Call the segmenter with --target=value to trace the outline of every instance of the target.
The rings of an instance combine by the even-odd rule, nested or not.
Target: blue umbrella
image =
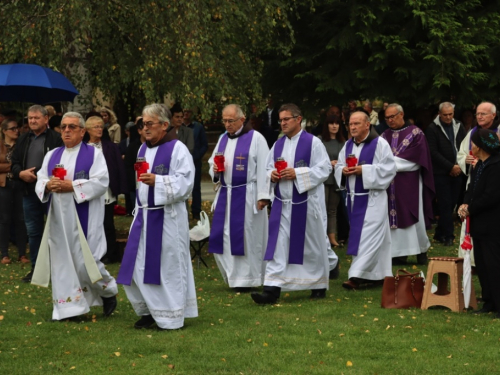
[[[22,64],[10,64],[0,65],[0,102],[5,101],[16,101],[43,104],[64,101],[73,101],[75,97],[79,93],[69,80],[63,75],[48,68],[32,64]]]

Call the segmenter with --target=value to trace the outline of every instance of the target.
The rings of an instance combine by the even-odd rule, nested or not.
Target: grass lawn
[[[476,316],[470,313],[454,313],[444,308],[435,308],[427,311],[415,310],[385,310],[380,307],[381,288],[348,292],[340,286],[346,280],[350,257],[345,255],[345,248],[338,251],[341,262],[341,278],[331,282],[326,300],[309,301],[309,291],[284,293],[276,306],[257,306],[247,294],[234,294],[223,282],[213,258],[204,248],[203,253],[209,267],[194,268],[200,317],[186,320],[185,328],[176,331],[136,330],[132,325],[137,319],[120,285],[118,308],[111,317],[104,319],[101,308],[95,307],[78,322],[50,322],[52,309],[51,290],[21,283],[20,278],[30,269],[18,263],[0,267],[0,374],[51,374],[55,373],[90,374],[353,374],[486,374],[500,373],[500,321],[488,316]],[[456,248],[446,248],[433,244],[429,254],[456,256]],[[129,219],[120,216],[116,222],[122,230],[129,224]],[[426,272],[426,267],[407,265],[406,269]],[[116,277],[119,266],[115,264],[107,268]],[[477,293],[481,295],[477,277],[473,277]],[[208,212],[209,203],[204,201],[204,209]]]

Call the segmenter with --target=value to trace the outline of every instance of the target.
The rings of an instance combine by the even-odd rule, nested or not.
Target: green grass
[[[350,292],[341,288],[341,282],[346,279],[350,260],[343,249],[338,251],[341,261],[341,278],[331,282],[326,300],[309,301],[309,291],[283,293],[278,305],[258,307],[247,294],[234,294],[223,282],[212,256],[208,255],[205,247],[203,254],[210,267],[194,268],[200,317],[186,320],[185,328],[177,331],[135,330],[132,325],[137,319],[121,286],[118,307],[112,317],[105,319],[100,308],[94,308],[79,322],[49,322],[52,310],[50,290],[21,283],[20,278],[30,269],[17,263],[0,268],[0,374],[50,374],[54,373],[91,374],[115,373],[120,374],[393,374],[487,374],[500,372],[500,321],[467,313],[454,313],[444,308],[425,310],[385,310],[380,307],[381,288]],[[455,249],[433,245],[430,255],[455,255]],[[117,225],[123,229],[131,219],[117,218]],[[119,265],[111,265],[108,270],[116,277]],[[476,278],[474,278],[477,294],[481,295]]]

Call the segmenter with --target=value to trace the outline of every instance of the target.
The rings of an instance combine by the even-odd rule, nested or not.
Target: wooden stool
[[[456,312],[461,312],[464,308],[464,298],[462,288],[463,266],[463,258],[453,257],[430,257],[429,264],[421,309],[425,310],[432,306],[438,305],[446,307]],[[473,285],[472,285],[469,305],[477,310],[477,302]],[[438,274],[438,282],[437,291],[433,294],[431,290],[433,278],[436,273]],[[450,279],[450,290],[448,290],[448,276]]]

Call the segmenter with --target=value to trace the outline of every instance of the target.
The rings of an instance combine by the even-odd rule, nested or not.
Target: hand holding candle
[[[280,157],[276,159],[275,163],[275,167],[279,176],[278,178],[281,178],[281,172],[285,169],[287,168],[287,162],[281,157]]]
[[[346,162],[349,169],[353,168],[357,166],[358,161],[354,154],[349,154],[347,158],[346,157]]]
[[[148,169],[149,169],[149,165],[146,161],[144,157],[138,157],[136,162],[134,165],[134,170],[136,171],[137,177],[137,181],[140,181],[140,177],[143,173],[147,173]]]
[[[214,159],[214,163],[217,168],[217,172],[224,172],[225,170],[224,164],[225,162],[224,154],[220,152],[217,152],[215,155]]]

